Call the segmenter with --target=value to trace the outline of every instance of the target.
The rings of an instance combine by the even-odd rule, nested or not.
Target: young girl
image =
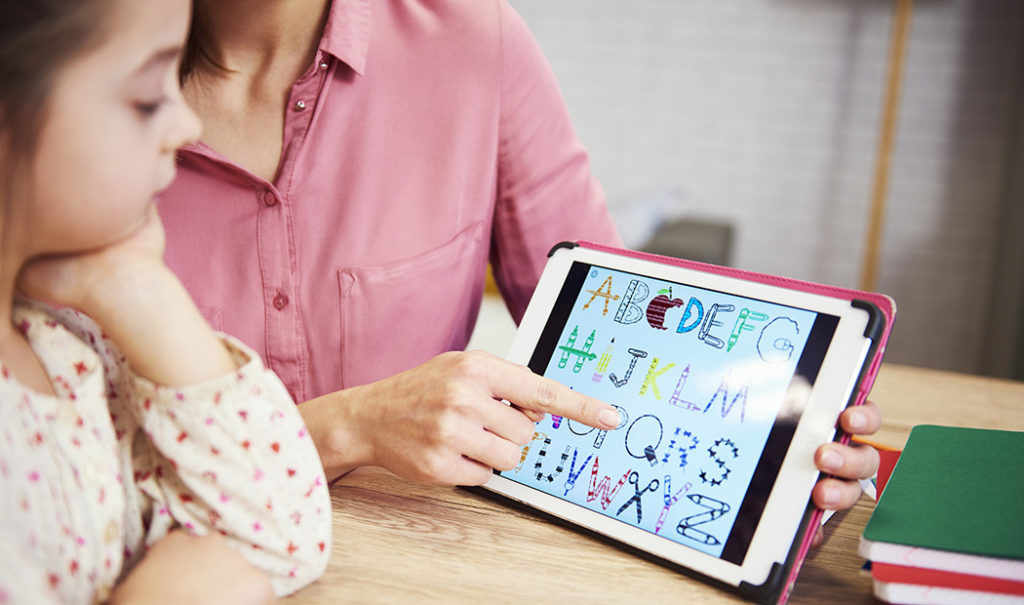
[[[189,17],[190,0],[19,0],[0,3],[0,316],[0,328],[0,603],[255,602],[292,591],[317,578],[327,563],[330,540],[329,502],[321,465],[305,427],[282,385],[251,350],[211,331],[177,279],[162,262],[164,235],[155,207],[156,199],[174,175],[175,148],[198,137],[199,123],[182,101],[175,76]]]

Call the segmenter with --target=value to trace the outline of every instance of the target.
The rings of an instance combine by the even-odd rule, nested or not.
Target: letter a
[[[585,311],[595,299],[595,298],[600,297],[604,298],[604,302],[602,314],[604,317],[608,311],[608,307],[610,300],[619,300],[619,295],[614,295],[611,290],[612,286],[612,278],[610,275],[597,290],[586,290],[593,295],[583,307]]]

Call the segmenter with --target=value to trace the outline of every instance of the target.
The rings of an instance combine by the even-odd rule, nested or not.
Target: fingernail
[[[849,424],[851,429],[857,431],[866,428],[867,422],[864,414],[858,411],[856,411],[851,413],[849,420]]]
[[[826,505],[830,505],[837,504],[841,497],[841,493],[839,489],[834,487],[827,487],[824,492],[824,499]]]
[[[599,423],[608,428],[612,429],[618,426],[621,420],[620,416],[617,410],[610,408],[601,411],[598,417]]]
[[[824,468],[828,470],[838,470],[843,466],[844,460],[843,456],[834,450],[828,450],[821,456],[821,463]]]

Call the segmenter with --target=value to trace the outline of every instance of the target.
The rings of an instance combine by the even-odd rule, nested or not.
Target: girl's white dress
[[[161,387],[135,374],[94,322],[75,312],[19,302],[13,313],[14,324],[24,333],[49,375],[58,397],[45,396],[26,389],[0,364],[0,603],[88,603],[103,600],[124,572],[143,556],[148,546],[178,526],[199,535],[218,530],[254,564],[269,573],[278,595],[293,591],[317,578],[326,566],[330,545],[330,505],[327,487],[315,447],[295,406],[277,377],[263,366],[258,356],[230,337],[223,340],[239,368],[231,374],[184,388]]]

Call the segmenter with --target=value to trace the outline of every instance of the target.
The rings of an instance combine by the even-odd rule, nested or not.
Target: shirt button
[[[272,303],[275,309],[282,310],[289,304],[289,300],[287,296],[283,293],[279,291],[273,299]]]
[[[272,191],[269,190],[264,192],[263,196],[263,200],[266,206],[275,206],[278,202],[277,198]]]
[[[296,111],[301,111],[305,109],[306,105],[305,101],[300,100],[295,103],[295,107]]]
[[[322,71],[323,70],[327,69],[329,65],[327,61],[323,60],[319,63],[319,67]]]

